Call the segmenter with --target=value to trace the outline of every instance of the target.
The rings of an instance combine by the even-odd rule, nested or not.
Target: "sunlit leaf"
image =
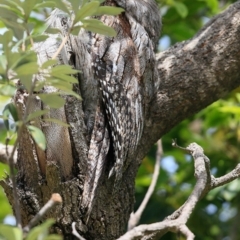
[[[182,18],[185,18],[188,14],[188,9],[185,4],[181,3],[183,2],[174,1],[174,6],[177,11]]]
[[[9,175],[9,173],[10,169],[8,164],[1,163],[1,161],[0,162],[0,180],[2,180],[7,176],[5,175]],[[1,160],[1,156],[0,159]]]
[[[34,36],[34,35],[31,36],[35,43],[36,42],[42,42],[49,38],[49,36],[47,35],[41,34],[43,35],[38,35]]]
[[[78,23],[76,22],[81,21],[85,18],[89,16],[91,16],[95,14],[100,4],[98,1],[94,1],[87,3],[83,6],[81,8],[76,14],[74,21],[74,23]]]
[[[96,19],[88,19],[83,21],[82,21],[84,25],[83,26],[85,29],[93,32],[112,37],[116,36],[116,33],[114,29],[105,25],[100,21]]]
[[[27,90],[29,92],[31,91],[32,85],[33,84],[32,79],[32,75],[24,75],[26,76],[22,75],[20,79],[21,82]]]
[[[55,59],[51,59],[49,60],[48,60],[42,64],[42,68],[45,69],[56,64],[57,62],[57,60]]]
[[[14,104],[12,103],[10,103],[6,105],[3,110],[3,115],[5,127],[8,129],[6,130],[10,130],[9,118],[11,115],[13,119],[16,123],[18,120],[18,116],[16,108]]]
[[[75,74],[79,72],[80,71],[71,68],[70,66],[66,65],[59,65],[55,66],[53,69],[52,67],[51,75],[57,77],[59,75],[64,74],[68,75],[66,74]]]
[[[14,95],[16,91],[16,87],[12,85],[8,84],[0,84],[0,93],[1,95],[10,96],[12,97]]]
[[[31,230],[27,236],[25,240],[41,239],[45,239],[47,237],[49,229],[55,222],[53,219],[49,219],[47,220],[42,224],[36,227],[35,227],[32,229]]]
[[[3,237],[8,240],[22,240],[23,236],[22,230],[19,228],[7,225],[1,224],[0,225],[0,232]]]
[[[49,112],[49,110],[45,109],[47,110],[39,110],[29,114],[27,118],[27,121],[29,121],[39,117]]]
[[[65,105],[65,100],[57,94],[39,94],[38,96],[40,97],[44,104],[45,104],[51,107],[52,108],[60,108]]]
[[[19,76],[32,75],[37,73],[38,71],[38,66],[37,62],[30,62],[28,63],[20,66],[16,69],[15,70],[15,71],[18,75]]]
[[[240,107],[238,106],[224,106],[220,108],[219,107],[219,111],[227,113],[238,114],[240,114]]]
[[[45,136],[42,131],[38,128],[34,126],[29,125],[27,126],[29,130],[29,131],[35,142],[39,147],[40,148],[43,150],[47,149],[46,148],[46,141]]]

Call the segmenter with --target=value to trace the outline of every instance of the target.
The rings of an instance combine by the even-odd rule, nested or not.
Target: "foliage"
[[[50,219],[48,219],[42,224],[36,227],[32,228],[30,232],[27,234],[23,232],[23,230],[17,227],[1,224],[0,225],[0,240],[20,240],[24,238],[26,240],[36,240],[40,239],[45,240],[62,240],[62,237],[58,235],[54,234],[49,234],[49,230],[48,229],[54,224],[54,220]]]
[[[141,223],[151,223],[162,220],[174,211],[184,203],[192,190],[195,182],[193,171],[193,160],[182,151],[171,146],[172,139],[177,139],[179,145],[185,147],[192,142],[196,142],[204,148],[206,154],[211,161],[211,170],[213,175],[218,177],[229,172],[239,163],[240,157],[239,145],[240,137],[239,118],[240,106],[240,89],[236,89],[225,98],[218,101],[190,118],[185,120],[163,137],[163,141],[164,157],[162,161],[160,174],[156,188],[148,206],[142,216]],[[239,200],[240,180],[236,180],[227,185],[213,190],[198,204],[191,217],[188,225],[196,236],[196,239],[206,240],[221,239],[230,239],[235,240],[239,239],[240,231],[238,226],[240,209]],[[163,25],[162,36],[169,38],[171,44],[191,38],[213,15],[221,11],[234,1],[198,1],[184,0],[180,1],[168,0],[160,1],[163,14]],[[136,181],[136,210],[141,202],[151,181],[151,176],[153,171],[155,158],[156,146],[154,146],[140,167]],[[175,234],[168,233],[161,239],[176,239]],[[160,48],[165,48],[165,46],[160,46]]]
[[[17,86],[32,93],[42,88],[42,82],[32,81],[32,75],[41,74],[45,76],[44,85],[55,86],[60,91],[50,94],[38,94],[42,101],[51,107],[60,108],[64,103],[63,94],[69,94],[78,97],[72,90],[72,85],[77,81],[74,77],[77,71],[67,66],[60,66],[50,67],[57,64],[56,60],[52,59],[41,65],[38,64],[35,52],[31,50],[32,45],[49,37],[44,32],[51,33],[55,30],[48,29],[44,22],[52,8],[56,5],[56,1],[28,0],[22,1],[0,0],[0,28],[8,30],[0,36],[1,48],[0,63],[0,109],[4,109],[3,102],[6,106],[1,116],[3,120],[0,124],[0,142],[5,143],[6,139],[11,139],[10,144],[14,144],[16,133],[23,124],[27,126],[34,139],[43,150],[46,146],[45,139],[41,131],[30,124],[36,117],[46,114],[47,110],[34,112],[19,120],[16,114],[16,109],[13,103],[6,105],[14,94],[16,89],[16,79],[21,79],[22,86]],[[187,199],[195,181],[193,175],[193,164],[191,158],[179,150],[171,148],[171,139],[177,138],[179,145],[185,146],[189,143],[194,141],[201,145],[210,159],[213,174],[219,176],[233,169],[239,161],[240,152],[238,147],[240,139],[239,117],[240,89],[237,89],[226,98],[218,101],[194,116],[182,122],[163,137],[164,155],[162,162],[162,167],[155,192],[142,218],[142,223],[149,223],[159,221],[174,211]],[[239,228],[235,227],[238,223],[240,210],[239,199],[239,182],[238,179],[229,185],[216,189],[201,201],[195,210],[189,222],[189,226],[195,234],[197,239],[207,240],[214,239],[221,239],[240,235]],[[234,1],[220,0],[200,0],[196,1],[188,0],[158,0],[163,18],[163,25],[162,36],[171,44],[191,38],[213,15],[218,13]],[[101,1],[89,1],[85,0],[79,1],[71,0],[69,5],[62,1],[57,1],[58,8],[69,14],[73,11],[75,17],[72,22],[71,33],[76,35],[81,28],[109,35],[114,37],[114,31],[95,19],[89,18],[94,15],[109,14],[113,15],[121,13],[121,9],[100,6]],[[139,205],[150,183],[154,165],[156,147],[153,148],[140,167],[136,183],[136,207]],[[36,239],[39,234],[47,234],[41,239],[50,239],[47,230],[53,222],[49,221],[31,230],[27,239]],[[6,234],[4,239],[21,239],[22,232],[19,228],[0,225],[0,232]],[[11,210],[1,188],[0,190],[0,222]],[[9,167],[0,163],[0,180],[4,172]],[[163,239],[175,239],[175,235],[167,234]]]

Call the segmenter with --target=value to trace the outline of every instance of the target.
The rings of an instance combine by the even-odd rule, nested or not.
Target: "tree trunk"
[[[127,222],[134,205],[134,182],[139,165],[151,146],[174,126],[184,119],[207,106],[238,86],[240,82],[240,1],[236,2],[227,10],[208,23],[193,39],[174,46],[162,53],[157,54],[156,59],[152,52],[158,39],[158,32],[160,28],[159,16],[154,3],[145,1],[114,1],[107,1],[108,5],[119,5],[125,9],[125,13],[116,17],[102,17],[102,21],[118,30],[118,36],[110,41],[108,37],[100,37],[108,44],[116,43],[119,39],[128,37],[136,49],[132,58],[136,58],[140,67],[141,89],[138,93],[142,95],[144,109],[143,118],[143,131],[136,149],[127,159],[129,165],[123,173],[123,177],[117,192],[113,194],[114,179],[108,177],[112,159],[108,157],[100,179],[96,198],[88,222],[86,216],[86,207],[82,203],[84,184],[88,179],[88,156],[92,127],[96,106],[92,106],[100,96],[97,85],[93,82],[94,74],[91,64],[94,45],[89,44],[90,39],[100,36],[83,33],[79,36],[70,36],[68,41],[58,58],[60,63],[69,64],[82,71],[78,77],[80,84],[74,86],[74,90],[82,96],[83,102],[73,97],[65,96],[66,103],[63,109],[51,109],[48,117],[56,118],[70,124],[69,128],[63,127],[53,123],[45,123],[44,118],[36,120],[34,124],[42,129],[47,139],[47,149],[44,153],[37,147],[25,128],[22,132],[18,150],[17,170],[17,187],[20,204],[23,225],[27,224],[30,220],[48,200],[52,193],[59,193],[63,199],[63,203],[47,214],[47,218],[51,217],[57,220],[53,230],[62,234],[65,239],[74,239],[71,233],[71,223],[75,221],[78,232],[87,239],[116,239],[126,231]],[[60,43],[53,35],[45,42],[35,46],[40,62],[44,62],[53,55]],[[15,97],[15,101],[18,107],[20,115],[24,114],[27,96],[25,92],[18,91]],[[12,187],[10,181],[1,182],[11,203],[13,203]],[[30,111],[46,108],[36,97],[31,102]],[[65,33],[63,22],[64,16],[58,17],[54,16],[54,23]],[[124,69],[127,73],[134,75],[134,66],[125,62]],[[114,47],[111,51],[103,44],[96,46],[114,55]],[[120,56],[124,55],[123,48],[119,52]],[[145,11],[152,13],[147,15]]]

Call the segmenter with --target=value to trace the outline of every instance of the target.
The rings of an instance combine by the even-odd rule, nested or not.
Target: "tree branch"
[[[231,172],[217,179],[210,175],[210,163],[209,159],[205,156],[202,148],[196,143],[192,143],[186,148],[181,148],[191,154],[194,159],[194,164],[195,170],[194,174],[197,180],[196,184],[191,194],[185,203],[177,210],[163,221],[162,222],[146,225],[141,225],[132,229],[117,240],[127,240],[138,239],[144,236],[144,239],[150,239],[159,238],[169,231],[183,234],[187,240],[191,240],[194,239],[194,234],[190,231],[186,225],[187,222],[196,205],[201,199],[204,196],[211,190],[221,185],[228,183],[233,180],[240,176],[240,164]],[[173,141],[173,146],[178,147],[177,143]]]
[[[24,233],[25,232],[29,232],[31,228],[37,224],[43,217],[51,209],[57,204],[58,204],[62,203],[62,199],[60,195],[58,193],[54,193],[49,200],[31,220],[28,224],[28,225],[23,228]]]
[[[163,153],[162,144],[161,138],[157,143],[157,148],[155,165],[151,183],[145,196],[141,204],[136,212],[131,213],[130,218],[128,224],[128,230],[130,230],[138,224],[142,215],[143,212],[147,205],[149,200],[153,193],[157,182],[160,170],[160,161],[162,157]]]
[[[213,18],[193,39],[176,44],[167,50],[156,55],[158,66],[158,70],[160,77],[160,82],[157,93],[153,99],[146,124],[143,138],[139,148],[140,154],[139,158],[143,158],[153,144],[173,127],[184,119],[194,114],[225,95],[240,85],[240,80],[240,2],[238,1],[231,5],[227,10]]]

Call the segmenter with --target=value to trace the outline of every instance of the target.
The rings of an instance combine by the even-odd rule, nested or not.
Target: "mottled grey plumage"
[[[151,102],[151,98],[157,90],[155,86],[157,75],[154,50],[156,46],[160,29],[160,18],[159,14],[151,14],[158,9],[154,0],[108,0],[103,4],[123,7],[127,11],[118,16],[102,16],[101,19],[105,24],[115,29],[117,33],[116,37],[109,37],[98,34],[89,34],[81,32],[77,38],[69,37],[70,45],[73,40],[72,48],[75,53],[75,68],[81,70],[79,82],[83,103],[84,117],[87,129],[89,146],[88,159],[82,198],[82,203],[87,209],[86,214],[87,220],[91,212],[97,197],[102,174],[105,170],[109,177],[114,177],[114,185],[112,191],[116,191],[122,180],[123,175],[136,153],[137,146],[141,137],[146,116],[146,110]],[[87,68],[91,63],[92,61],[92,69]],[[67,18],[63,14],[63,20]],[[133,11],[133,7],[138,9]]]
[[[159,14],[153,15],[152,11],[159,11],[154,1],[137,1],[133,0],[127,1],[118,1],[108,0],[105,4],[115,5],[116,3],[122,7],[127,11],[117,17],[109,16],[103,16],[101,19],[105,24],[114,28],[118,35],[114,38],[107,37],[97,34],[93,35],[92,49],[93,63],[93,67],[102,95],[103,106],[109,126],[114,152],[113,164],[108,177],[115,175],[115,189],[122,180],[122,175],[129,164],[128,159],[134,154],[143,130],[145,107],[147,103],[142,102],[145,97],[155,91],[153,84],[149,84],[149,80],[153,83],[155,68],[154,48],[155,50],[160,28],[160,18]],[[131,11],[132,7],[137,7],[139,11]],[[148,89],[143,88],[148,84]],[[144,71],[148,68],[148,72]]]

